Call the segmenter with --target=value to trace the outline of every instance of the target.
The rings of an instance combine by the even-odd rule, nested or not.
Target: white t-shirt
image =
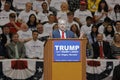
[[[67,12],[64,12],[61,11],[57,12],[57,19],[60,19],[58,18],[63,19],[67,20]]]
[[[120,19],[120,12],[115,14],[115,12],[113,11],[107,16],[110,18],[115,21],[119,21]]]
[[[105,15],[99,19],[98,23],[102,23],[106,17],[106,15]],[[102,14],[102,12],[100,12],[96,11],[95,14],[95,16],[101,16]]]
[[[83,26],[84,25],[86,24],[86,18],[87,16],[91,16],[92,18],[92,15],[90,11],[89,10],[81,11],[79,10],[81,9],[77,9],[74,14],[74,17],[80,18],[79,19]]]
[[[33,31],[29,30],[25,32],[21,30],[20,30],[17,32],[19,36],[19,39],[25,39],[32,38],[32,32]]]
[[[54,14],[53,13],[49,11],[48,13],[39,12],[37,17],[38,17],[39,20],[41,20],[41,22],[48,21],[48,17],[50,14]]]
[[[26,52],[26,54],[28,58],[38,57],[39,58],[43,58],[43,54],[44,52],[43,51],[44,47],[44,43],[38,40],[36,41],[32,40],[28,42],[25,44]]]
[[[53,25],[57,24],[55,23],[51,23],[53,24],[47,23],[43,25],[44,29],[44,32],[47,34],[53,33],[52,32]]]
[[[99,25],[98,32],[103,34],[105,28],[102,24],[100,27]]]
[[[105,0],[107,3],[109,7],[113,9],[116,4],[119,4],[120,6],[120,0]]]
[[[7,12],[4,10],[0,12],[0,25],[4,25],[8,23],[9,21],[9,14],[13,13],[17,14],[12,10],[11,10]]]
[[[88,27],[87,25],[83,25],[81,28],[80,32],[83,32],[84,34],[89,35],[91,31],[93,25],[92,24]]]
[[[43,33],[38,35],[38,39],[39,38],[46,36],[48,36],[50,35],[44,32]]]
[[[43,11],[42,7],[42,3],[45,2],[48,4],[48,3],[46,0],[44,1],[34,1],[33,4],[33,10],[38,10],[36,11],[42,12]],[[49,5],[48,5],[48,9],[49,9]]]
[[[13,0],[13,6],[17,8],[18,9],[25,9],[25,5],[27,2],[31,2],[31,0]]]
[[[68,2],[65,0],[51,0],[50,7],[53,7],[57,9],[57,10],[61,10],[60,5],[61,7],[62,2]]]
[[[20,13],[18,17],[18,19],[21,19],[22,21],[27,23],[29,19],[29,17],[32,13],[33,14],[37,17],[35,12],[31,10],[28,12],[26,12],[25,10],[21,12]]]

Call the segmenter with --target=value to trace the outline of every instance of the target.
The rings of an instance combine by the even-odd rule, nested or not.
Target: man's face
[[[27,3],[26,6],[26,10],[29,11],[31,10],[32,6],[32,4],[31,3]]]
[[[10,5],[7,3],[4,4],[4,9],[5,11],[9,11],[10,9]]]
[[[47,3],[46,3],[42,4],[42,6],[43,10],[47,10],[48,8]]]
[[[103,40],[103,34],[98,34],[97,36],[97,40],[98,42],[102,42]]]
[[[48,17],[48,18],[50,22],[55,22],[55,16],[51,15]]]
[[[82,5],[84,4],[80,5],[80,9],[81,11],[85,11],[87,6],[86,4]]]
[[[15,43],[19,41],[19,36],[20,35],[16,34],[12,36],[12,41],[15,42]]]
[[[59,29],[63,31],[67,30],[66,29],[66,21],[61,19],[58,21],[58,23]]]
[[[38,38],[38,32],[33,32],[32,34],[33,40],[37,40]]]
[[[3,30],[4,35],[5,34],[9,34],[10,32],[10,31],[9,27],[4,27]]]
[[[74,15],[69,15],[67,16],[68,20],[73,20],[74,19]]]
[[[37,31],[41,34],[43,33],[43,26],[42,25],[38,25],[37,27]]]

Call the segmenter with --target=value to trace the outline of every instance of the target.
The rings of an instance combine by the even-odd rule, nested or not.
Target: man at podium
[[[74,38],[74,33],[71,31],[66,29],[66,21],[62,19],[59,19],[58,22],[58,29],[53,31],[52,34],[52,38],[60,38],[64,39],[69,38]]]

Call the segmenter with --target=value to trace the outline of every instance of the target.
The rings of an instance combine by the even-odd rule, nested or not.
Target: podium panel
[[[48,40],[45,45],[44,52],[44,80],[86,80],[86,52],[85,54],[86,50],[86,39],[48,39]]]

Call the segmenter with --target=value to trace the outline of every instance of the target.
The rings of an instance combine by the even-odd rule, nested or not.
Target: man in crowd
[[[26,55],[28,58],[37,59],[43,59],[43,53],[44,43],[38,40],[38,31],[36,30],[35,29],[32,33],[32,35],[33,39],[29,41],[25,44],[26,50]]]

